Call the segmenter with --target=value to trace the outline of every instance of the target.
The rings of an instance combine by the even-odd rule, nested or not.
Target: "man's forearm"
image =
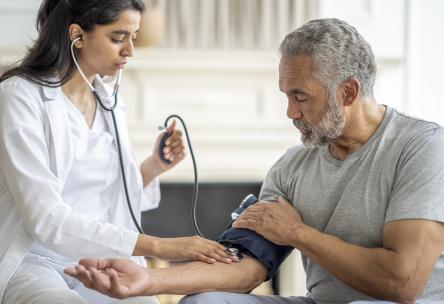
[[[156,269],[146,269],[147,273],[151,280],[150,286],[147,286],[146,294],[152,295],[159,294],[192,294],[209,291],[221,291],[245,293],[250,291],[261,283],[266,279],[267,272],[265,266],[258,261],[250,257],[246,256],[240,261],[235,263],[229,264],[218,263],[210,264],[199,262],[190,262],[170,268]]]
[[[408,270],[405,269],[406,264],[395,251],[382,248],[366,248],[348,243],[334,236],[322,233],[313,228],[306,226],[295,241],[294,246],[311,259],[323,267],[336,277],[362,293],[378,298],[400,302],[405,296],[407,300],[412,297],[405,293],[406,277],[408,277]]]

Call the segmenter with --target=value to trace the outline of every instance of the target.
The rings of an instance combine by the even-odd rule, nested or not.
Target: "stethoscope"
[[[115,109],[118,103],[118,92],[122,73],[122,69],[119,70],[113,92],[110,96],[103,96],[89,81],[78,64],[74,51],[74,45],[76,42],[81,40],[80,37],[73,40],[71,44],[71,54],[74,62],[81,76],[94,95],[101,108],[107,112],[111,112],[116,139],[120,167],[126,200],[132,220],[139,233],[146,234],[138,223],[134,214],[129,196],[125,172],[123,164],[123,158],[121,149],[120,138],[117,126],[114,109]],[[177,118],[183,126],[185,132],[188,145],[193,164],[194,178],[193,196],[192,205],[192,221],[193,227],[197,235],[204,237],[199,228],[198,229],[196,214],[198,194],[198,178],[196,161],[189,137],[188,131],[184,121],[180,116],[174,114],[167,117],[162,127],[158,127],[165,133],[161,138],[158,151],[158,155],[163,162],[169,164],[172,162],[164,158],[163,153],[163,148],[165,147],[165,143],[170,134],[167,131],[168,125],[168,121],[173,118]],[[111,99],[114,98],[114,103],[107,107],[102,101],[102,99]]]

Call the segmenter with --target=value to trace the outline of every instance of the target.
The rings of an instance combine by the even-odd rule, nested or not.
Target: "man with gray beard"
[[[249,304],[272,303],[325,303],[372,302],[431,303],[444,302],[444,130],[439,125],[410,117],[388,106],[378,104],[373,95],[376,70],[375,60],[370,46],[351,25],[336,19],[313,20],[286,36],[280,47],[279,88],[288,98],[287,115],[302,134],[303,144],[290,148],[269,171],[261,189],[260,202],[250,207],[234,222],[233,227],[248,229],[272,243],[274,247],[283,246],[300,250],[307,277],[307,297],[258,296],[246,294],[271,275],[271,269],[252,251],[240,261],[231,265],[194,262],[166,269],[142,269],[124,260],[82,260],[76,268],[66,269],[67,273],[78,278],[87,285],[109,295],[120,297],[166,293],[197,294],[183,299],[181,304],[212,303],[236,303]]]

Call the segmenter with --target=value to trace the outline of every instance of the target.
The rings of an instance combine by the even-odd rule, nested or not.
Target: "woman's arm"
[[[211,262],[215,260],[228,262],[228,256],[217,243],[199,238],[161,239],[143,235],[128,229],[118,227],[110,223],[104,223],[90,218],[87,213],[83,214],[74,212],[70,206],[64,202],[61,195],[62,187],[59,178],[51,170],[51,161],[44,131],[45,112],[43,108],[43,102],[37,86],[30,84],[23,79],[0,83],[0,164],[24,226],[33,239],[54,251],[69,258],[80,258],[85,256],[102,257],[129,257],[133,254],[151,256],[157,256],[169,259],[195,259]],[[52,100],[47,102],[56,103]]]

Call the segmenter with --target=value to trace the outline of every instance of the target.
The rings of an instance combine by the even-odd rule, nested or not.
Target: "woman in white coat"
[[[101,108],[73,61],[70,51],[71,43],[79,64],[87,80],[105,96],[110,96],[113,92],[98,75],[116,75],[134,53],[133,41],[138,33],[140,15],[144,8],[142,0],[44,0],[37,16],[38,38],[20,64],[3,74],[0,80],[0,303],[109,303],[117,301],[88,289],[63,273],[64,268],[74,264],[80,257],[133,257],[140,264],[144,263],[142,256],[152,256],[173,260],[195,259],[211,263],[217,261],[229,263],[233,260],[224,251],[224,247],[215,242],[197,237],[167,239],[157,238],[138,233],[129,213],[121,178],[118,154],[111,114]],[[133,158],[127,133],[124,107],[120,101],[115,111],[129,193],[135,216],[140,225],[140,213],[142,209],[156,207],[160,198],[157,176],[175,166],[185,156],[181,133],[171,125],[164,155],[172,164],[163,163],[155,152],[139,166]],[[130,303],[156,303],[154,298],[129,299]]]

